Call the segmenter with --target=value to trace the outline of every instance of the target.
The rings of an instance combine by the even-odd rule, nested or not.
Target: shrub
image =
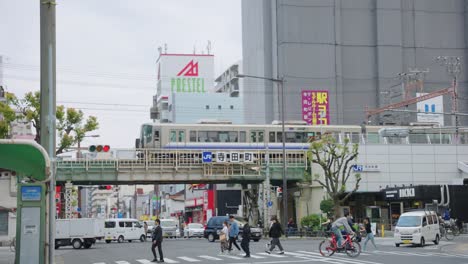
[[[318,230],[321,228],[320,224],[326,221],[326,218],[323,218],[323,216],[321,220],[321,216],[318,214],[313,214],[302,218],[301,221],[301,226],[303,227],[308,226],[308,227],[313,229],[314,230]]]

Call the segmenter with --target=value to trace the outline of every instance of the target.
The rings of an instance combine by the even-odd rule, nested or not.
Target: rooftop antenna
[[[211,48],[211,42],[212,41],[208,40],[207,47],[207,54],[209,55],[211,51],[212,46]]]
[[[164,53],[167,54],[167,51],[168,47],[166,42],[164,45]]]

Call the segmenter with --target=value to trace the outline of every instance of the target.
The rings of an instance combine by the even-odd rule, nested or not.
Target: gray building
[[[436,56],[456,56],[461,58],[462,66],[467,65],[467,53],[468,1],[459,0],[242,0],[243,68],[245,74],[285,79],[285,94],[286,120],[301,120],[301,90],[327,90],[329,94],[330,123],[335,124],[361,124],[365,119],[365,107],[374,108],[402,100],[400,81],[397,77],[399,73],[407,72],[409,68],[430,69],[424,80],[424,92],[430,92],[451,86],[451,78],[447,73],[446,68],[435,61]],[[274,83],[260,80],[245,79],[243,94],[245,109],[245,123],[269,123],[273,120],[279,120],[278,93]],[[459,77],[459,112],[468,112],[466,71],[464,66]],[[383,115],[373,121],[378,123],[399,120],[401,113],[390,113],[385,121]],[[447,94],[444,98],[444,112],[451,112],[451,99]],[[407,117],[409,123],[416,121],[416,114]],[[460,117],[460,124],[467,124],[468,118]],[[451,124],[450,116],[445,116],[445,124]],[[416,110],[416,105],[410,105],[408,110]]]

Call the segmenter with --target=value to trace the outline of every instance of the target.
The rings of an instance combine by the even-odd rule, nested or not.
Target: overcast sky
[[[168,53],[192,53],[195,45],[197,51],[205,50],[209,39],[212,43],[212,52],[215,56],[215,75],[219,73],[231,64],[241,59],[242,54],[241,39],[241,21],[240,0],[112,0],[57,0],[56,14],[57,64],[57,104],[83,109],[84,114],[97,116],[100,123],[100,129],[89,134],[99,134],[100,138],[90,138],[84,141],[82,147],[91,144],[109,144],[113,147],[133,147],[141,124],[149,121],[149,110],[155,90],[157,47],[168,43]],[[28,91],[40,90],[39,76],[40,54],[39,0],[22,0],[14,1],[0,0],[0,53],[4,58],[4,74],[3,83],[9,91],[21,97]]]

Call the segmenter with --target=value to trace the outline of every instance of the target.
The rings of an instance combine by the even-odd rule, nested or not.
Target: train
[[[136,148],[171,149],[219,149],[230,150],[241,149],[246,150],[279,149],[283,148],[282,139],[282,127],[280,122],[274,122],[269,125],[232,124],[228,122],[201,122],[197,124],[151,123],[141,124],[140,134],[136,141]],[[352,143],[381,144],[451,144],[456,142],[462,144],[468,144],[468,128],[457,128],[455,138],[455,128],[436,127],[432,124],[424,125],[419,124],[407,126],[390,127],[386,126],[356,125],[308,125],[300,121],[294,122],[285,122],[285,149],[304,150],[309,148],[311,142],[326,134],[333,136],[338,143],[343,143],[346,137]]]

